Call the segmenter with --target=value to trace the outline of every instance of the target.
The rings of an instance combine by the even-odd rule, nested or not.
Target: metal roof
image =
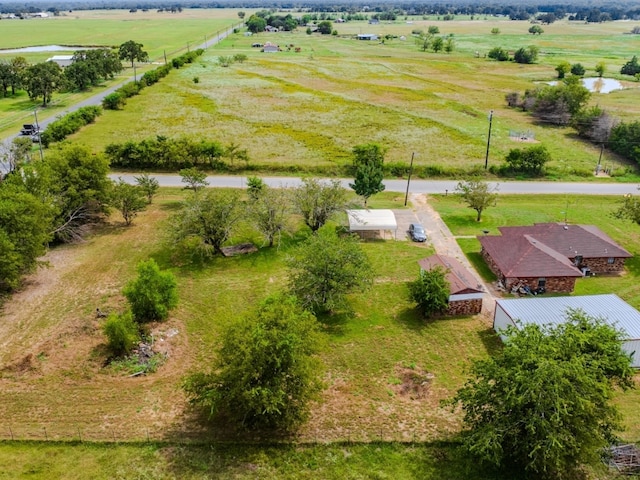
[[[348,216],[350,230],[353,231],[390,230],[397,231],[397,224],[395,216],[392,210],[384,209],[375,209],[373,210],[347,210],[346,212]]]
[[[554,297],[538,297],[514,299],[504,299],[495,301],[513,320],[520,320],[522,323],[544,325],[550,324],[555,325],[565,322],[568,309],[580,309],[590,316],[603,319],[608,323],[624,332],[627,340],[640,339],[640,312],[614,294]]]

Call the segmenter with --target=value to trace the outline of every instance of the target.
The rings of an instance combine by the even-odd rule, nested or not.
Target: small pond
[[[36,46],[26,47],[14,49],[0,49],[0,54],[28,53],[51,52],[69,51],[84,50],[95,48],[105,48],[103,47],[94,47],[72,46],[50,45],[43,46]]]
[[[590,92],[595,93],[609,93],[613,91],[623,89],[624,87],[621,82],[615,79],[599,77],[592,77],[588,78],[583,78],[582,83]],[[555,85],[559,82],[555,81],[547,82],[551,85]]]

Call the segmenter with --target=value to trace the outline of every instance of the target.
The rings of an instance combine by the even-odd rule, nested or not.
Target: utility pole
[[[485,171],[488,167],[488,162],[490,146],[491,133],[492,125],[493,110],[491,110],[488,118],[489,120],[489,126],[487,144],[485,162]]]
[[[603,155],[604,147],[604,143],[602,143],[601,146],[600,153],[596,169],[596,175],[598,175],[600,171],[601,164],[601,160]]]
[[[409,189],[412,172],[413,164],[415,153],[416,152],[412,152],[412,156],[411,159],[409,172],[408,177],[406,192],[404,206],[407,206]]]
[[[164,60],[166,66],[167,63],[167,59],[166,50],[163,50],[164,56]]]
[[[38,107],[34,108],[34,114],[37,134],[38,138],[38,142],[41,161],[43,161],[43,151],[41,139],[40,130],[37,115],[37,108]]]
[[[136,66],[135,64],[133,65],[134,71],[134,83],[137,83],[137,77]]]

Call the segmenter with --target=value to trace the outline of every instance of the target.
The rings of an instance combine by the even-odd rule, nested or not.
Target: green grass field
[[[577,139],[571,129],[536,125],[528,115],[507,108],[503,96],[512,91],[524,92],[538,81],[551,81],[555,76],[554,66],[562,59],[582,62],[590,69],[602,58],[601,44],[611,45],[612,53],[605,58],[614,73],[634,51],[634,45],[622,31],[630,25],[579,26],[554,23],[541,37],[526,34],[528,22],[463,21],[438,23],[442,34],[454,33],[458,48],[453,54],[421,52],[414,42],[410,32],[435,22],[419,20],[412,24],[400,23],[373,27],[363,22],[337,26],[345,34],[338,37],[294,33],[262,34],[252,37],[234,35],[206,53],[196,64],[174,73],[157,86],[132,100],[124,111],[106,113],[97,124],[76,135],[75,139],[99,150],[114,140],[139,139],[154,135],[203,135],[226,144],[234,142],[248,149],[253,167],[265,169],[290,165],[321,167],[328,174],[350,161],[352,146],[366,142],[379,142],[388,147],[387,162],[408,162],[415,151],[417,165],[439,167],[447,173],[483,168],[490,109],[494,111],[490,165],[500,164],[510,149],[528,145],[512,139],[510,132],[533,131],[536,141],[546,146],[554,157],[548,170],[551,178],[589,178],[601,149]],[[542,50],[541,61],[536,66],[493,62],[481,56],[496,44],[511,48],[536,43]],[[638,83],[627,82],[628,89],[604,95],[594,95],[592,101],[624,119],[635,119],[640,112],[640,107],[632,99],[637,93]],[[352,34],[373,29],[380,33],[406,36],[381,43],[353,40]],[[249,61],[225,68],[217,65],[218,56],[245,53]],[[267,55],[250,46],[255,42],[277,42],[285,51]],[[624,171],[623,162],[605,151],[604,163],[618,166],[617,175]],[[495,25],[505,23],[503,35],[486,34]],[[556,53],[544,51],[545,41],[553,45]],[[144,124],[147,128],[131,131],[130,124]],[[581,44],[580,56],[570,50]],[[570,49],[563,56],[556,52],[564,48]]]
[[[16,20],[3,21],[0,42],[0,61],[8,61],[17,56],[23,56],[31,63],[43,62],[54,55],[70,55],[82,47],[94,46],[115,47],[131,39],[143,44],[152,63],[164,62],[164,54],[171,58],[215,39],[218,33],[239,22],[238,10],[226,9],[186,9],[179,13],[159,13],[153,11],[130,13],[124,10],[95,10],[62,12],[61,16],[42,19]],[[20,91],[16,97],[0,98],[0,138],[18,132],[21,123],[34,123],[33,109],[42,103],[30,101],[25,91]],[[60,114],[70,107],[107,87],[132,76],[134,71],[125,64],[125,70],[114,80],[85,92],[55,93],[52,106],[39,112],[39,120]],[[2,53],[6,49],[45,45],[69,45],[68,51],[32,53]],[[154,65],[139,65],[138,74],[142,73]]]

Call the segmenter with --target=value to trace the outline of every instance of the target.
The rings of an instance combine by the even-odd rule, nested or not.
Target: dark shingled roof
[[[539,223],[532,226],[508,227],[498,227],[503,236],[528,235],[543,244],[568,258],[573,258],[577,255],[582,255],[583,258],[628,258],[633,257],[630,253],[615,243],[609,236],[593,225],[566,225],[559,223]]]
[[[569,259],[528,235],[509,234],[502,236],[479,236],[478,239],[485,250],[493,260],[505,277],[581,277],[582,273]]]
[[[450,291],[451,295],[469,293],[480,293],[484,292],[482,287],[471,273],[456,259],[452,257],[436,254],[418,261],[418,263],[423,270],[427,271],[439,265],[448,271],[446,278],[450,285]]]

